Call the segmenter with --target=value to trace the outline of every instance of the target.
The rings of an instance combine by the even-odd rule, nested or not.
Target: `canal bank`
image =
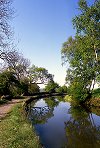
[[[0,148],[13,148],[11,147],[16,148],[16,147],[19,148],[25,148],[23,147],[31,148],[29,147],[34,148],[41,148],[40,141],[39,143],[39,138],[36,134],[30,123],[28,122],[24,114],[23,109],[23,104],[21,103],[17,104],[15,104],[10,111],[11,112],[7,114],[4,118],[0,120]]]

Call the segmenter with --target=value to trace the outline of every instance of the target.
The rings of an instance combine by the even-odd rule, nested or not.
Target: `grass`
[[[37,137],[35,132],[31,125],[28,122],[25,118],[23,114],[22,108],[22,104],[18,104],[14,106],[12,110],[8,115],[8,116],[1,120],[0,123],[0,148],[39,148],[41,147],[39,142],[39,138]]]

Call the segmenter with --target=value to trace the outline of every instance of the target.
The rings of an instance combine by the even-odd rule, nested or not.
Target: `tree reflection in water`
[[[45,102],[45,106],[39,107],[41,106],[36,106],[35,108],[35,102],[36,104],[37,100],[33,102],[32,101],[32,105],[31,103],[26,106],[27,118],[28,116],[29,120],[31,120],[33,124],[43,124],[47,122],[47,120],[53,116],[54,116],[53,111],[54,111],[54,107],[58,105],[59,104],[59,100],[58,102],[55,98],[51,97],[52,98],[47,98],[43,99]]]
[[[57,98],[55,97],[53,98],[46,98],[34,101],[27,105],[29,106],[26,107],[27,115],[28,119],[33,123],[31,124],[36,126],[35,127],[41,139],[41,142],[45,145],[50,148],[75,148],[99,148],[100,146],[100,128],[96,119],[94,118],[93,120],[94,115],[84,108],[80,106],[76,107],[71,104],[70,106],[66,101],[65,103],[61,97]],[[98,117],[97,115],[97,119],[99,119]]]
[[[65,123],[65,127],[67,140],[68,142],[67,141],[67,146],[65,147],[70,148],[99,148],[100,146],[100,127],[97,127],[95,124],[91,113],[87,113],[82,107],[71,107],[69,110],[69,114],[71,114],[70,120],[66,122]]]

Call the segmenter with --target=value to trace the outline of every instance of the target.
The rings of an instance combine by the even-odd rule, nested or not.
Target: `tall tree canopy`
[[[69,82],[70,86],[71,93],[74,97],[79,99],[82,100],[86,98],[90,92],[92,85],[94,86],[96,78],[100,73],[100,1],[95,1],[90,7],[87,3],[86,0],[80,0],[79,3],[79,9],[81,13],[73,19],[73,23],[76,30],[77,31],[75,37],[70,37],[63,45],[61,53],[62,55],[63,62],[66,63],[68,62],[70,64],[70,68],[67,71],[66,81]],[[94,81],[94,85],[93,83]]]
[[[80,0],[79,3],[79,9],[81,12],[79,15],[74,18],[73,19],[73,24],[79,36],[80,34],[84,36],[86,35],[88,38],[87,37],[87,41],[88,39],[91,40],[91,44],[93,47],[95,54],[96,60],[100,60],[100,56],[99,58],[98,55],[100,52],[100,0],[95,0],[94,4],[93,4],[90,6],[89,7],[86,1],[86,0]]]

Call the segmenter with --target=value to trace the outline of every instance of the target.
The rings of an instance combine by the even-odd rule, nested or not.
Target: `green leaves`
[[[9,71],[5,71],[2,73],[0,73],[0,95],[7,95],[11,94],[11,90],[12,86],[16,86],[17,83],[18,85],[18,82],[14,74],[15,73],[13,73]]]
[[[29,67],[28,76],[31,82],[35,83],[39,83],[43,84],[49,82],[47,81],[52,81],[53,79],[53,75],[48,73],[48,69],[47,71],[46,69],[42,67],[38,67],[34,65],[30,68]]]
[[[95,85],[95,80],[98,75],[100,70],[100,1],[96,1],[90,6],[89,7],[86,1],[87,0],[80,0],[79,2],[79,6],[80,14],[73,18],[73,23],[74,27],[76,30],[76,35],[73,39],[73,37],[68,38],[68,40],[63,44],[61,52],[62,56],[63,63],[67,64],[68,62],[70,66],[70,67],[67,71],[66,79],[67,83],[69,83],[71,95],[80,100],[87,98],[88,94],[90,94],[92,84],[93,80]]]
[[[47,92],[52,92],[50,93],[56,92],[56,89],[59,88],[59,85],[53,81],[51,82],[50,82],[46,85],[45,90]]]

